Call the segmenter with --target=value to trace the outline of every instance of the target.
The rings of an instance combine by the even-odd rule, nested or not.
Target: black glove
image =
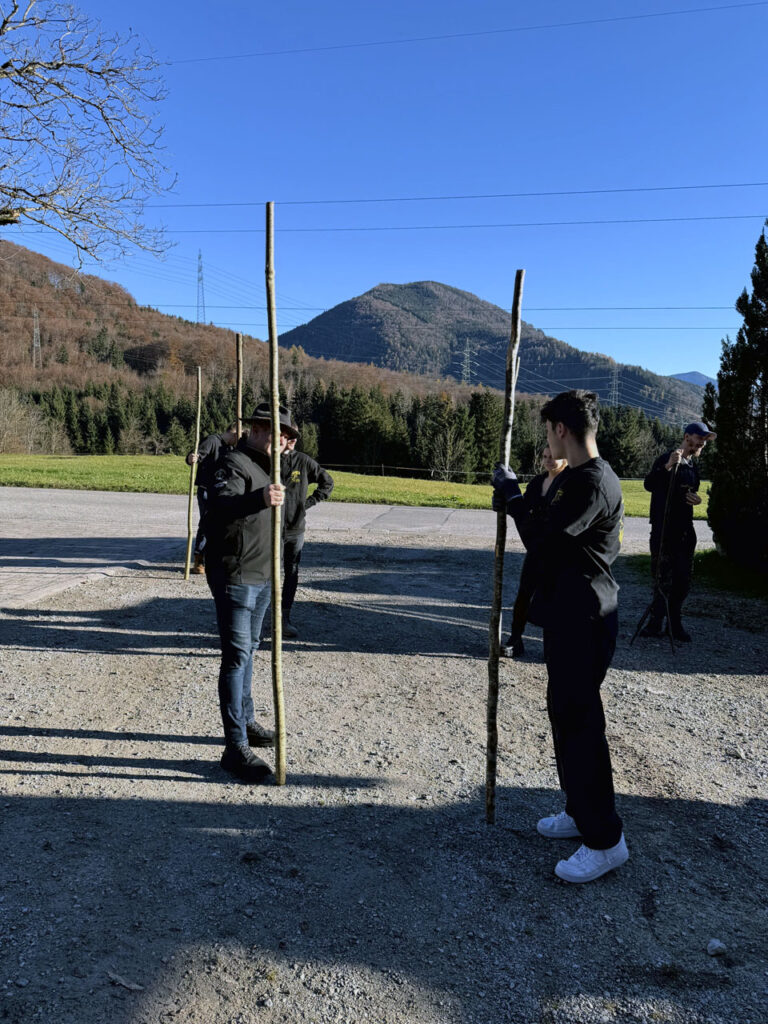
[[[507,508],[507,503],[502,494],[494,489],[492,493],[492,509],[497,512],[506,512]]]
[[[495,493],[501,496],[505,503],[523,496],[519,486],[515,473],[507,466],[498,463],[494,471],[492,478],[492,483]]]

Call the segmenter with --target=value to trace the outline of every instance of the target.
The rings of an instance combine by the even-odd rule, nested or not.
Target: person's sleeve
[[[541,518],[532,520],[527,549],[536,557],[542,575],[547,575],[561,560],[569,558],[570,552],[579,546],[578,536],[586,531],[605,512],[605,502],[600,489],[591,476],[573,476],[561,486],[548,504]]]
[[[311,508],[317,503],[328,499],[334,487],[334,481],[330,474],[314,460],[308,459],[308,482],[313,483],[317,485],[312,494],[307,498],[305,506],[307,510]]]
[[[542,499],[541,490],[543,480],[539,477],[535,477],[528,484],[521,500],[508,502],[507,512],[514,520],[521,540],[527,551],[535,542],[537,521],[536,507]]]
[[[665,490],[668,485],[670,477],[668,472],[665,467],[668,459],[667,455],[662,454],[654,462],[651,469],[643,481],[645,490],[652,493],[658,490]]]
[[[216,471],[212,485],[209,490],[209,499],[211,511],[216,518],[222,521],[230,521],[257,513],[267,508],[262,487],[253,492],[249,490],[250,482],[236,460],[225,456]]]
[[[198,445],[197,452],[199,457],[199,461],[201,461],[209,455],[214,448],[217,440],[216,435],[210,435]],[[191,455],[195,454],[195,450],[193,449],[187,453],[186,457],[188,460]]]

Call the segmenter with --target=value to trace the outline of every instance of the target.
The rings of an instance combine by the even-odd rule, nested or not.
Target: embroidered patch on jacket
[[[291,473],[291,483],[296,483],[300,482],[301,474],[300,470],[293,470]]]

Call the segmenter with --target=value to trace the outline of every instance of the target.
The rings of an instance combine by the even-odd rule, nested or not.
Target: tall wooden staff
[[[272,506],[272,580],[271,601],[272,649],[271,658],[276,740],[275,753],[275,776],[277,785],[284,785],[286,780],[286,738],[282,678],[281,560],[282,542],[281,511],[280,506]],[[278,341],[274,292],[274,204],[270,201],[266,206],[266,284],[270,355],[271,453],[271,479],[273,484],[280,484],[280,433],[278,351]]]
[[[201,423],[201,368],[197,366],[197,406],[195,436],[195,461],[190,468],[190,476],[188,500],[187,529],[187,540],[184,579],[188,580],[190,576],[190,567],[193,536],[192,517],[194,487],[196,475]]]
[[[498,739],[497,716],[499,685],[499,663],[501,640],[501,621],[503,578],[503,564],[506,542],[506,510],[497,512],[494,577],[494,590],[489,633],[487,725],[486,776],[486,823],[495,824],[495,801]],[[521,329],[521,310],[523,286],[525,271],[519,268],[516,273],[511,322],[511,332],[506,357],[504,420],[500,439],[499,460],[504,466],[509,464],[514,410],[514,402]]]
[[[243,374],[243,338],[242,334],[238,332],[236,336],[236,425],[237,441],[241,439],[243,423],[242,425]]]

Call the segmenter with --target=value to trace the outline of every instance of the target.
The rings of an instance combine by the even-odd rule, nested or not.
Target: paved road
[[[0,607],[20,608],[88,579],[158,563],[182,562],[185,554],[187,501],[185,496],[22,488],[0,488]],[[491,546],[495,535],[495,514],[490,511],[347,504],[326,502],[313,509],[309,517],[310,532],[370,532],[380,534],[424,533],[456,539],[487,538]],[[625,523],[624,552],[646,552],[649,526],[645,519],[631,518]],[[712,534],[705,522],[695,522],[700,547],[712,546]],[[510,530],[508,548],[520,549],[514,530]]]

